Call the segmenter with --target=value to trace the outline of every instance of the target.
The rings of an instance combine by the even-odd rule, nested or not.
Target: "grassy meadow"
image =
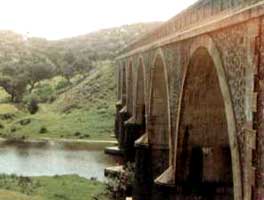
[[[13,104],[8,101],[9,95],[0,89],[0,120],[0,137],[22,139],[39,139],[43,138],[60,139],[75,139],[98,140],[112,140],[111,135],[113,132],[115,96],[115,92],[114,69],[111,62],[105,62],[98,65],[97,70],[91,73],[88,77],[79,79],[75,77],[70,85],[63,87],[58,90],[55,89],[62,80],[62,77],[56,77],[52,79],[41,82],[32,93],[37,95],[41,98],[54,97],[55,101],[49,102],[39,103],[39,111],[35,114],[30,114],[24,107],[19,104]]]
[[[98,199],[103,200],[108,200],[109,198],[107,193],[105,184],[94,180],[89,180],[80,177],[76,175],[68,175],[62,176],[44,177],[18,177],[14,175],[0,175],[0,199],[7,200],[94,200]]]

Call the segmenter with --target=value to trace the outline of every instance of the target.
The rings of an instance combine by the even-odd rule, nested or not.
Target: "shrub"
[[[31,123],[31,119],[23,119],[19,121],[20,125],[25,126]]]
[[[39,109],[38,102],[36,99],[32,98],[27,105],[27,108],[30,113],[30,114],[34,114],[38,112]]]
[[[16,117],[14,113],[4,113],[6,114],[1,114],[0,117],[1,120],[12,120]]]
[[[17,128],[15,127],[11,127],[10,131],[12,132],[12,133],[17,131]]]
[[[43,126],[43,127],[40,128],[39,132],[40,134],[44,134],[48,132],[47,128]]]
[[[4,125],[0,123],[0,129],[4,129]]]
[[[79,132],[75,132],[74,135],[75,136],[77,137],[81,135],[81,133]]]
[[[55,89],[55,90],[59,91],[57,90],[61,90],[69,86],[71,84],[66,80],[64,79],[60,81],[56,84]]]
[[[43,84],[41,85],[37,88],[34,90],[34,96],[36,96],[39,102],[44,102],[42,103],[50,101],[50,97],[53,96],[54,90],[50,84]]]
[[[124,166],[124,170],[121,172],[116,176],[109,177],[109,180],[107,186],[108,186],[107,188],[113,196],[113,198],[117,198],[117,199],[121,198],[122,199],[126,197],[127,196],[131,196],[132,192],[132,187],[134,180],[135,167],[134,163],[128,163]]]
[[[56,100],[56,96],[54,94],[52,95],[48,98],[48,103],[52,103]]]

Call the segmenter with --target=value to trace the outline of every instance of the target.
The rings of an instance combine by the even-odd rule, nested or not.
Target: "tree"
[[[80,57],[81,58],[77,58],[77,62],[76,60],[74,67],[74,70],[76,74],[79,74],[83,76],[83,78],[86,77],[87,74],[94,68],[93,63],[88,57],[88,59]]]
[[[75,72],[74,68],[74,64],[67,64],[67,63],[62,67],[61,71],[61,75],[66,79],[68,83],[70,83],[70,79],[74,76]]]
[[[48,64],[47,64],[40,62],[38,63],[37,63],[26,66],[26,72],[28,77],[27,77],[29,81],[30,89],[29,87],[29,92],[31,93],[37,83],[43,80],[51,78],[54,74],[55,69],[54,68],[54,67]]]
[[[27,81],[23,75],[18,75],[15,77],[14,75],[13,77],[3,76],[0,77],[0,86],[4,88],[4,89],[11,97],[11,101],[14,102],[20,102],[22,99],[23,95],[26,91],[28,81],[27,83]]]

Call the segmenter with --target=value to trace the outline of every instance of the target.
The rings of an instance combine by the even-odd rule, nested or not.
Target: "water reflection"
[[[95,177],[99,180],[104,180],[104,168],[111,166],[116,165],[117,160],[112,157],[104,155],[103,150],[103,146],[94,146],[88,150],[83,148],[67,148],[67,146],[57,145],[40,145],[36,146],[28,145],[11,145],[0,145],[0,173],[23,175],[24,176],[36,176],[49,175],[47,176],[70,174],[77,174],[83,177],[90,178]]]

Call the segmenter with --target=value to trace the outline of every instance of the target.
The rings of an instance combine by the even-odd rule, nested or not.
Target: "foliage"
[[[54,70],[55,70],[53,66],[49,65],[45,65],[42,63],[37,63],[35,64],[29,65],[26,70],[27,76],[27,77],[29,80],[29,86],[30,84],[29,92],[31,93],[35,87],[36,83],[37,83],[43,80],[47,79],[52,78],[54,74]]]
[[[155,23],[152,24],[139,24],[98,31],[90,34],[69,39],[57,41],[49,41],[39,38],[30,38],[26,39],[21,35],[11,32],[0,32],[0,84],[6,92],[1,92],[0,95],[4,94],[1,100],[6,101],[8,92],[13,102],[21,102],[21,98],[29,106],[33,96],[38,103],[39,111],[32,116],[16,103],[8,106],[15,108],[14,117],[4,120],[0,118],[0,122],[4,127],[0,133],[1,137],[34,138],[42,138],[43,134],[39,134],[41,127],[46,127],[48,131],[44,137],[53,138],[86,139],[90,139],[111,140],[110,134],[113,132],[113,125],[115,109],[114,105],[116,100],[115,66],[111,59],[116,56],[120,48],[122,48],[133,39],[156,25]],[[63,71],[68,71],[70,83],[64,78],[60,76]],[[6,104],[0,104],[0,111],[5,115],[10,113],[5,111]],[[22,125],[18,122],[24,119],[29,119],[32,121],[27,125]],[[15,132],[10,132],[13,127],[17,128]],[[82,134],[79,136],[75,135],[76,131]],[[31,85],[38,80],[33,87]]]
[[[64,79],[60,81],[55,85],[55,90],[57,90],[57,91],[65,88],[69,86],[69,82]]]
[[[26,38],[16,33],[9,31],[0,31],[0,86],[4,88],[8,94],[10,94],[12,102],[20,102],[27,91],[31,93],[39,82],[57,75],[63,75],[68,82],[72,81],[71,78],[78,74],[83,76],[83,79],[90,74],[95,68],[98,61],[110,59],[111,60],[115,57],[120,49],[126,46],[129,42],[148,30],[158,25],[160,23],[151,23],[147,24],[137,24],[102,30],[82,36],[56,41],[50,41],[40,38]]]
[[[46,58],[41,55],[37,54],[29,49],[26,40],[20,35],[16,34],[12,32],[0,32],[0,86],[4,88],[6,92],[10,94],[12,102],[19,102],[22,100],[23,96],[26,91],[28,83],[30,86],[30,91],[32,91],[36,83],[44,79],[50,78],[53,73],[54,67],[51,67],[51,65]]]
[[[54,93],[55,92],[52,86],[52,85],[45,83],[43,84],[39,84],[38,87],[34,90],[33,95],[39,102],[43,103],[48,102]]]
[[[109,177],[107,186],[108,186],[107,188],[111,193],[115,199],[118,198],[124,198],[127,196],[131,196],[132,194],[132,186],[134,182],[135,170],[135,164],[133,163],[128,163],[124,166],[124,170],[121,172],[116,176]]]
[[[27,81],[23,75],[18,74],[14,74],[11,76],[1,76],[0,79],[0,86],[5,89],[5,90],[11,97],[11,101],[14,102],[20,102],[23,97],[24,93],[26,92],[27,82]]]
[[[36,99],[37,98],[31,98],[27,105],[27,108],[31,115],[32,114],[36,114],[37,113],[39,109],[38,102]]]

